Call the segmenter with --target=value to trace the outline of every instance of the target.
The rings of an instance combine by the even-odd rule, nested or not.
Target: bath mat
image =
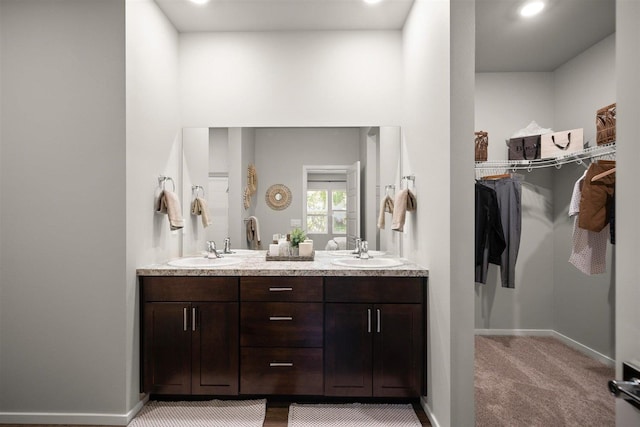
[[[322,404],[318,405],[302,404],[291,404],[289,409],[288,427],[294,427],[411,427],[421,427],[421,424],[411,404],[355,404]]]
[[[153,401],[148,402],[134,419],[129,423],[128,427],[255,427],[262,427],[265,417],[266,399],[259,400],[231,401],[214,400],[210,401],[175,402]]]

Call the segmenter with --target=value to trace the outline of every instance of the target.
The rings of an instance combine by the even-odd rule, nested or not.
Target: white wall
[[[127,140],[126,163],[127,263],[124,279],[126,283],[126,319],[127,353],[124,359],[127,363],[127,409],[133,408],[139,400],[139,319],[136,268],[180,255],[181,241],[180,232],[170,232],[167,216],[154,213],[154,196],[158,191],[158,175],[172,176],[178,185],[181,181],[181,129],[178,105],[177,73],[178,69],[178,34],[152,0],[126,0],[126,28]]]
[[[312,32],[193,33],[180,35],[180,71],[181,105],[184,126],[210,127],[215,126],[345,126],[396,125],[400,122],[401,64],[401,36],[399,31],[345,32]]]
[[[554,292],[553,296],[554,320],[554,330],[610,358],[615,358],[615,278],[612,254],[615,248],[609,244],[607,250],[607,269],[605,274],[587,276],[567,262],[571,252],[573,225],[573,219],[568,217],[568,209],[574,184],[586,170],[581,165],[568,165],[553,171],[554,249]],[[615,58],[615,35],[611,35],[555,70],[554,77],[555,127],[559,130],[583,128],[585,141],[590,141],[590,146],[596,146],[596,133],[595,116],[598,109],[616,101]]]
[[[616,242],[617,255],[616,264],[616,312],[615,316],[616,328],[616,378],[621,379],[621,361],[640,361],[640,312],[637,307],[640,300],[640,286],[638,282],[638,255],[640,251],[640,227],[637,220],[640,196],[637,165],[640,158],[640,145],[636,143],[637,137],[640,133],[640,87],[637,79],[640,74],[640,59],[638,53],[638,40],[640,40],[640,28],[637,24],[640,20],[640,2],[620,0],[616,2],[617,29],[616,40],[617,114],[617,130],[618,144],[616,203],[616,223],[619,231]],[[621,399],[616,404],[616,426],[621,427],[640,425],[640,411]]]
[[[499,266],[490,265],[487,284],[475,284],[475,329],[553,329],[553,291],[554,279],[552,266],[554,262],[553,245],[553,212],[552,207],[554,170],[537,170],[531,173],[523,172],[524,178],[522,189],[522,229],[520,249],[516,266],[516,281],[514,289],[502,287]],[[525,127],[533,120],[543,127],[554,128],[553,85],[553,73],[477,73],[475,79],[476,83],[475,100],[475,129],[489,131],[489,160],[506,160],[508,156],[505,141],[521,128]],[[503,173],[501,171],[484,173],[487,174]]]
[[[518,130],[525,127],[534,119],[541,127],[552,128],[554,123],[553,92],[553,73],[503,72],[499,73],[477,73],[475,82],[476,86],[475,94],[475,131],[483,130],[488,132],[489,141],[488,152],[488,160],[506,160],[508,156],[505,140],[509,138]]]
[[[414,174],[418,208],[406,229],[403,253],[415,261],[429,267],[428,370],[427,409],[436,426],[469,426],[474,424],[473,381],[473,295],[472,287],[473,231],[473,159],[472,150],[468,150],[468,136],[473,134],[474,4],[467,1],[435,2],[418,0],[414,5],[403,32],[404,79],[403,138],[406,149],[403,158],[403,174]]]
[[[2,136],[0,176],[2,198],[0,230],[2,236],[0,266],[0,347],[0,423],[64,423],[79,422],[103,424],[122,421],[127,408],[128,361],[132,357],[127,337],[134,326],[128,321],[125,270],[126,263],[125,160],[125,6],[123,1],[97,0],[89,2],[65,0],[50,2],[23,0],[1,2],[2,73]]]

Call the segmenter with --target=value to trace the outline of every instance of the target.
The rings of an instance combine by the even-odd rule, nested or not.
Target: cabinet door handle
[[[367,309],[368,314],[367,317],[368,333],[371,333],[371,309]]]
[[[272,362],[268,365],[271,367],[292,367],[294,366],[293,363],[289,362]]]
[[[192,309],[192,331],[196,331],[196,323],[197,313],[197,309],[198,308],[194,307]]]
[[[270,316],[269,319],[271,321],[292,321],[293,319],[293,317],[289,316]]]
[[[183,311],[183,331],[187,331],[188,329],[188,317],[187,312],[188,308],[184,306]]]
[[[270,287],[269,290],[271,292],[280,292],[287,291],[291,291],[294,289],[291,287]]]
[[[379,309],[377,309],[377,333],[380,333],[381,331],[381,310]]]

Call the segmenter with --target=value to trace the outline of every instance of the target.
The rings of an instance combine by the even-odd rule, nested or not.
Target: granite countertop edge
[[[137,269],[136,272],[138,276],[329,276],[338,277],[342,276],[383,277],[428,277],[428,270],[403,258],[404,264],[396,267],[374,268],[358,268],[338,266],[325,261],[269,261],[253,258],[238,265],[202,268],[184,267],[177,267],[171,266],[166,263],[148,265]]]

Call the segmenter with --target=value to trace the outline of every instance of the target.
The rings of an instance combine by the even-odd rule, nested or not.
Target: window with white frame
[[[346,203],[347,197],[345,181],[316,181],[308,183],[306,200],[307,208],[306,227],[307,225],[307,234],[315,234],[346,235]]]

